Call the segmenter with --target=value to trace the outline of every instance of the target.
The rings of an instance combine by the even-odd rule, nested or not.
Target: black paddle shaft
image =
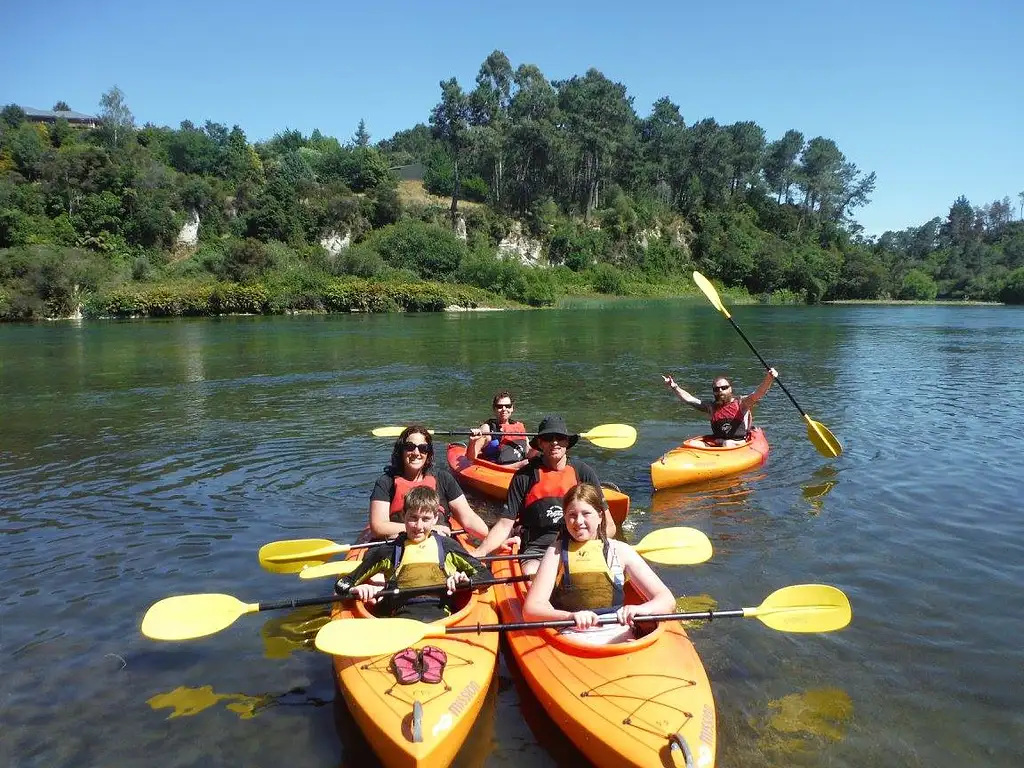
[[[321,597],[264,602],[259,602],[257,610],[262,611],[286,609],[328,604],[356,598],[348,594]],[[448,587],[444,584],[411,588],[383,590],[377,597],[410,596],[446,592]],[[484,581],[474,584],[468,584],[460,587],[457,592],[469,591],[489,587],[493,585],[528,581],[531,577],[525,575],[501,579]]]
[[[510,623],[487,625],[479,624],[470,626],[446,627],[445,634],[476,633],[502,631],[529,630],[552,628],[566,628],[575,626],[575,621],[571,619],[547,621]],[[711,620],[719,618],[741,618],[746,615],[744,609],[732,609],[732,610],[663,614],[641,615],[633,617],[634,622],[647,623],[680,620]],[[613,624],[617,622],[617,618],[612,615],[599,617],[598,624],[603,625]]]
[[[754,353],[765,368],[769,371],[771,367],[760,354],[730,315],[728,318],[731,324]],[[805,419],[808,418],[806,414],[788,390],[780,379],[776,376],[775,380],[778,385]]]

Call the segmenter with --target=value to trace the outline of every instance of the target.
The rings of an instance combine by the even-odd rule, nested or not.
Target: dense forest
[[[99,127],[80,128],[61,117],[43,122],[11,104],[0,111],[0,319],[22,319],[73,315],[150,315],[258,312],[424,309],[518,302],[541,306],[567,294],[667,295],[690,289],[685,278],[693,268],[762,300],[815,302],[840,299],[962,299],[1024,302],[1024,192],[1018,209],[1007,197],[977,208],[960,196],[945,214],[917,227],[866,239],[853,214],[870,201],[877,177],[858,168],[829,137],[807,137],[795,128],[772,141],[753,120],[722,125],[709,117],[689,124],[670,98],[660,98],[645,118],[637,115],[626,87],[593,70],[566,80],[550,80],[534,65],[515,66],[497,50],[486,58],[470,91],[453,78],[440,82],[440,96],[427,121],[374,144],[363,121],[348,140],[285,129],[267,141],[251,143],[241,128],[212,123],[137,127],[124,95],[116,86],[100,98]],[[422,179],[399,181],[402,168],[420,169]]]

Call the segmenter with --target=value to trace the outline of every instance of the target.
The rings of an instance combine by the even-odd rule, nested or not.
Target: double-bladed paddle
[[[705,562],[712,557],[713,549],[710,539],[700,530],[687,527],[675,527],[657,530],[647,535],[633,547],[635,551],[649,561],[666,565],[691,565]],[[301,579],[309,579],[342,575],[353,570],[348,564],[355,561],[330,562],[304,569],[299,574]],[[515,560],[536,556],[513,555],[498,555],[479,558],[484,562],[504,560]]]
[[[253,603],[245,603],[230,595],[213,593],[175,596],[162,599],[149,608],[142,621],[141,630],[144,636],[157,640],[181,640],[197,638],[213,634],[228,627],[245,614],[266,611],[327,604],[356,598],[351,595],[335,595],[311,598],[295,599]],[[407,589],[393,589],[381,591],[377,597],[404,596],[447,592],[445,583]],[[458,592],[485,588],[495,584],[512,583],[529,580],[529,576],[516,576],[503,579],[491,580],[460,586]]]
[[[800,406],[785,386],[781,380],[777,378],[776,382],[799,412],[807,424],[807,432],[808,438],[819,452],[826,457],[835,458],[841,455],[843,450],[841,445],[837,439],[827,427],[811,418]],[[700,272],[695,271],[692,276],[696,284],[716,309],[726,317],[767,370],[772,368],[763,358],[736,323],[724,305],[716,289]]]
[[[277,573],[297,573],[310,566],[318,565],[339,554],[345,554],[352,550],[370,548],[385,542],[377,541],[355,544],[341,544],[325,539],[309,539],[285,540],[264,544],[258,552],[259,562],[264,569]],[[452,536],[465,533],[465,530],[458,529],[451,532]]]
[[[635,443],[637,436],[637,431],[633,426],[626,424],[613,424],[599,425],[583,433],[579,433],[580,437],[600,447],[611,449],[623,449],[631,447]],[[385,426],[372,429],[372,435],[379,437],[399,437],[406,427],[396,426]],[[432,435],[453,436],[470,436],[471,432],[467,430],[428,430]],[[537,432],[516,433],[527,437],[538,436]]]
[[[789,586],[775,591],[757,607],[718,611],[707,611],[639,616],[634,617],[634,623],[644,623],[683,620],[710,620],[722,618],[757,618],[767,626],[778,631],[801,633],[830,632],[847,626],[853,616],[849,601],[843,591],[828,585],[809,584]],[[388,618],[372,621],[350,622],[331,622],[320,629],[315,638],[316,648],[329,654],[348,657],[362,657],[389,654],[423,640],[452,634],[566,628],[574,626],[573,619],[563,620],[484,625],[441,626],[404,618]],[[616,616],[607,615],[600,618],[598,623],[602,625],[616,623]]]

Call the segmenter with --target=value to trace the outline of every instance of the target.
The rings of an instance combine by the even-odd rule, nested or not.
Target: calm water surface
[[[664,370],[704,397],[715,374],[726,371],[744,392],[754,389],[763,373],[737,334],[706,302],[615,303],[598,310],[0,326],[0,765],[19,766],[327,766],[372,764],[365,744],[336,697],[329,660],[309,646],[324,614],[317,610],[245,616],[216,636],[177,644],[149,642],[137,630],[146,607],[171,593],[224,592],[248,601],[310,596],[330,586],[263,572],[255,559],[260,544],[300,536],[352,540],[364,524],[369,491],[391,448],[368,434],[373,427],[419,420],[442,430],[480,423],[497,387],[513,389],[527,424],[554,410],[580,431],[603,422],[631,422],[641,435],[634,448],[613,453],[581,443],[575,452],[633,496],[632,540],[661,525],[693,525],[710,534],[716,557],[700,567],[658,569],[673,591],[727,608],[756,605],[779,586],[809,582],[835,583],[851,597],[855,621],[843,632],[821,635],[780,634],[755,621],[719,621],[693,630],[718,700],[721,766],[1013,766],[1024,765],[1024,652],[1020,642],[1024,601],[1024,543],[1019,492],[1024,465],[1014,434],[1024,375],[1024,309],[983,307],[738,307],[734,316],[810,415],[830,427],[847,449],[838,461],[826,461],[808,443],[804,423],[780,390],[774,389],[757,410],[773,448],[765,468],[717,485],[651,493],[648,464],[704,424],[666,391],[658,375]],[[460,758],[461,765],[555,765],[574,760],[515,674],[502,665],[483,715]]]

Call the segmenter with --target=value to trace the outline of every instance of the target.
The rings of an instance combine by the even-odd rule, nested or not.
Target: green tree
[[[911,269],[904,277],[898,293],[898,298],[908,300],[921,300],[930,301],[936,298],[938,291],[936,283],[931,276],[918,269]]]
[[[16,128],[24,121],[26,116],[24,110],[19,106],[13,103],[5,106],[0,112],[0,123],[10,128]]]
[[[458,269],[467,252],[466,244],[457,238],[451,230],[437,225],[413,220],[404,220],[399,223],[387,226],[373,233],[366,243],[379,253],[388,265],[395,268],[412,270],[423,279],[447,279]]]
[[[469,95],[470,118],[474,149],[489,170],[490,188],[493,192],[495,205],[501,207],[507,137],[513,73],[511,63],[503,52],[494,50],[482,64],[476,79],[476,88]]]
[[[559,136],[557,126],[561,119],[557,104],[557,94],[552,85],[535,65],[524,65],[518,67],[514,76],[515,91],[509,107],[510,125],[508,137],[508,160],[507,177],[512,180],[509,191],[509,208],[520,214],[526,214],[539,202],[554,195],[555,169],[559,161],[563,143]]]
[[[618,151],[635,136],[636,116],[624,85],[613,82],[593,67],[582,78],[575,77],[557,84],[560,109],[565,118],[566,134],[573,157],[572,179],[569,185],[570,198],[580,204],[585,217],[589,219],[600,203],[601,186],[613,177],[614,168],[612,162]]]
[[[736,122],[726,127],[725,131],[729,134],[733,147],[733,172],[730,187],[730,191],[734,194],[749,185],[755,184],[763,162],[766,144],[764,129],[752,121]]]
[[[695,123],[687,132],[690,152],[686,171],[687,175],[686,186],[681,197],[681,209],[686,213],[697,214],[703,206],[724,207],[734,172],[735,149],[730,135],[711,117]]]
[[[454,77],[440,83],[442,94],[441,100],[432,110],[430,120],[433,136],[444,144],[451,156],[454,179],[450,215],[453,228],[457,218],[457,208],[460,190],[460,164],[466,151],[469,140],[469,126],[470,110],[468,98]]]
[[[980,235],[979,229],[976,225],[976,217],[974,209],[965,196],[962,195],[955,200],[950,209],[945,222],[940,229],[940,233],[943,243],[954,246],[963,246],[978,239]]]
[[[823,206],[827,206],[829,202],[841,189],[839,175],[845,159],[833,140],[818,136],[810,140],[802,152],[799,166],[797,170],[797,179],[804,192],[804,211],[813,212]]]
[[[999,300],[1008,304],[1024,304],[1024,266],[1009,273],[999,294]]]
[[[770,144],[767,149],[765,157],[764,170],[765,178],[768,185],[777,195],[777,202],[789,201],[789,191],[794,181],[796,174],[796,160],[803,150],[804,138],[802,133],[791,129],[786,132],[782,138]]]
[[[367,129],[366,124],[364,119],[360,119],[357,129],[352,139],[352,144],[356,147],[361,148],[365,148],[369,147],[371,137]]]
[[[119,87],[115,85],[101,96],[100,103],[101,110],[100,115],[105,130],[111,139],[112,146],[118,147],[134,127],[134,117],[124,100],[124,94]]]
[[[52,107],[52,111],[58,112],[59,111],[71,111],[70,107],[66,102],[62,100],[58,100]]]
[[[641,173],[646,184],[653,188],[657,196],[670,206],[676,203],[685,178],[680,172],[687,164],[687,139],[685,122],[679,111],[679,107],[667,97],[661,97],[654,103],[651,114],[640,122],[639,129],[640,148],[643,167]]]

